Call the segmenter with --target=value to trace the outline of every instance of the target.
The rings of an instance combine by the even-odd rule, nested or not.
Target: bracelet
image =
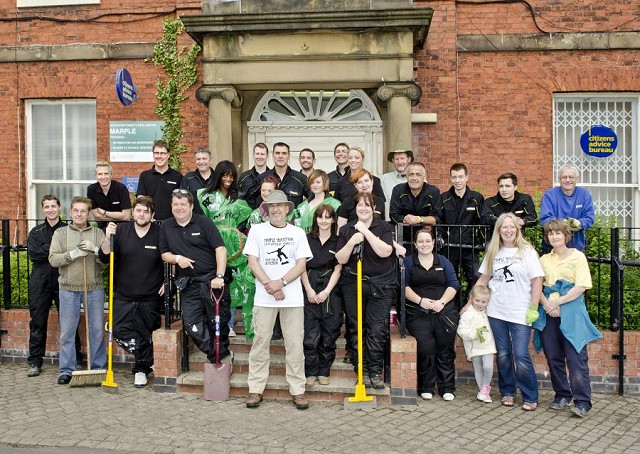
[[[421,297],[418,303],[419,307],[420,306],[422,305],[422,301],[424,298],[425,297]]]

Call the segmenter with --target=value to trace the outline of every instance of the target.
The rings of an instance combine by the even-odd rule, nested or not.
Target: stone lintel
[[[427,35],[433,14],[433,8],[405,8],[401,9],[333,11],[307,11],[303,13],[297,11],[244,14],[181,16],[187,31],[197,43],[203,45],[204,37],[208,35],[234,35],[246,33],[263,34],[270,34],[297,31],[317,31],[348,30],[358,32],[366,32],[395,29],[412,29],[414,39],[414,48],[422,48]]]
[[[108,44],[90,43],[84,44],[77,43],[65,45],[40,45],[18,46],[0,46],[0,62],[27,62],[52,61],[97,60],[126,59],[143,59],[153,57],[155,43],[112,43]]]
[[[343,10],[376,9],[407,8],[412,6],[412,0],[295,0],[204,0],[202,3],[202,14],[209,14],[267,13],[292,11],[305,12],[323,10]]]
[[[509,51],[541,51],[588,50],[635,49],[640,49],[640,32],[604,32],[602,33],[563,33],[541,34],[525,34],[461,35],[457,37],[457,48],[459,52],[486,52]]]

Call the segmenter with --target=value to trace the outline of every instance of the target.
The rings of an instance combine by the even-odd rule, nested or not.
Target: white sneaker
[[[420,394],[421,398],[425,400],[432,400],[434,394],[426,392]]]
[[[229,331],[228,337],[236,337],[236,334],[233,328],[230,328]]]
[[[455,398],[454,394],[450,393],[444,393],[442,397],[444,401],[453,401]]]
[[[147,385],[147,378],[145,373],[143,372],[139,372],[135,373],[134,383],[134,387],[139,388],[143,387]]]

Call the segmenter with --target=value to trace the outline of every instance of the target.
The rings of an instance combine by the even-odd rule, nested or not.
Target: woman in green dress
[[[198,189],[197,198],[205,216],[212,220],[217,227],[227,250],[227,270],[225,274],[225,283],[230,287],[231,295],[232,318],[230,323],[233,323],[235,312],[234,308],[244,306],[249,297],[246,291],[235,291],[233,280],[242,275],[247,265],[247,258],[241,254],[247,237],[242,232],[252,210],[246,201],[238,198],[238,176],[236,166],[231,162],[226,160],[218,163],[214,171],[210,184],[206,188]],[[236,333],[230,331],[230,336]]]
[[[299,227],[303,228],[306,233],[310,233],[312,225],[314,214],[317,208],[321,205],[326,204],[331,206],[336,213],[341,204],[340,201],[330,196],[329,191],[330,180],[326,172],[322,170],[314,170],[308,178],[308,184],[311,194],[309,198],[298,205],[295,211],[294,224]]]

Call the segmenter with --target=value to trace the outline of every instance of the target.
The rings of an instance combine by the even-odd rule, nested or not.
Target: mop
[[[91,370],[91,353],[89,325],[89,313],[87,275],[87,270],[86,257],[83,257],[83,272],[84,294],[85,322],[87,359],[87,370],[83,371],[73,371],[69,387],[100,386],[106,375],[106,370],[102,369],[98,370]]]

